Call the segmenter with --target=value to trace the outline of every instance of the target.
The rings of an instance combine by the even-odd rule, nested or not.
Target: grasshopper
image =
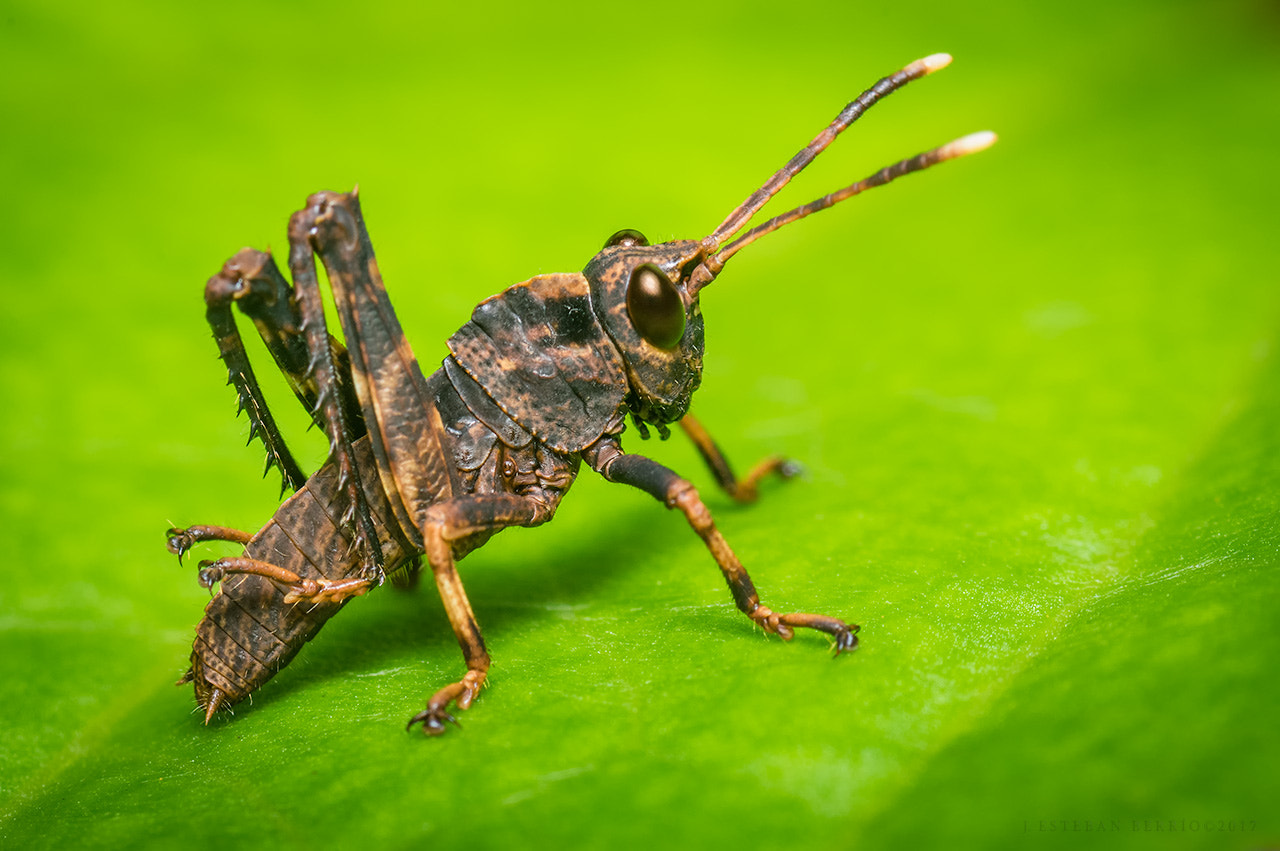
[[[168,549],[180,558],[198,542],[217,540],[243,544],[243,555],[199,562],[200,583],[216,590],[197,629],[190,668],[180,683],[192,682],[206,723],[268,681],[343,606],[398,572],[418,570],[424,556],[464,656],[466,673],[434,693],[409,723],[437,735],[472,703],[487,676],[491,659],[456,568],[456,562],[504,528],[537,526],[551,519],[583,463],[607,480],[636,487],[683,514],[719,566],[738,608],[763,630],[789,640],[800,627],[828,633],[836,655],[856,648],[858,626],[828,615],[776,612],[762,604],[750,577],[720,532],[693,484],[647,456],[623,452],[621,437],[629,418],[644,439],[652,426],[665,438],[674,422],[691,438],[722,489],[739,502],[752,502],[763,477],[794,472],[791,463],[768,458],[739,479],[705,429],[687,411],[701,380],[705,342],[699,296],[738,251],[779,227],[906,174],[985,148],[995,141],[993,133],[975,133],[877,171],[872,176],[743,231],[752,217],[871,105],[909,82],[947,66],[951,57],[938,53],[912,63],[866,90],[705,238],[652,245],[635,230],[618,231],[580,272],[537,276],[482,302],[448,342],[449,354],[431,376],[424,375],[402,331],[382,282],[356,193],[316,193],[288,222],[290,284],[268,253],[243,248],[206,283],[206,314],[251,430],[266,448],[266,468],[277,467],[292,495],[255,535],[215,525],[168,529]],[[233,316],[232,305],[253,322],[293,390],[328,436],[330,453],[322,468],[306,477],[286,445],[256,380]],[[314,256],[325,265],[345,345],[328,331]]]

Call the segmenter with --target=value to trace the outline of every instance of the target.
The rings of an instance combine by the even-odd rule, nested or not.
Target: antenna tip
[[[922,75],[927,75],[933,73],[946,67],[953,61],[953,57],[949,54],[945,53],[936,53],[923,58],[913,63],[907,68],[916,70]]]
[[[993,131],[980,131],[960,138],[946,145],[947,153],[946,158],[960,157],[984,150],[995,144],[999,137]]]

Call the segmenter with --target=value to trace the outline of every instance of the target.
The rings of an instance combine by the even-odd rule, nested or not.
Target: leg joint
[[[701,499],[695,487],[686,480],[680,479],[672,483],[668,490],[665,501],[666,507],[679,509],[685,516],[692,527],[702,536],[714,530],[714,522],[709,510]]]
[[[221,270],[207,282],[205,292],[206,304],[210,307],[227,305],[234,301],[252,296],[265,299],[269,302],[274,301],[279,294],[269,272],[273,267],[270,254],[251,248],[244,248],[226,262]]]

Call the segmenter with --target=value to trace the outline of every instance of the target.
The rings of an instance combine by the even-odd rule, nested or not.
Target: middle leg
[[[453,545],[472,535],[487,533],[511,526],[536,526],[550,519],[554,509],[540,499],[510,494],[494,494],[461,498],[431,506],[423,530],[426,556],[452,628],[463,653],[467,671],[461,680],[449,684],[435,692],[428,701],[426,709],[410,718],[407,729],[420,722],[425,735],[438,735],[446,730],[445,723],[458,724],[448,708],[451,703],[461,710],[467,710],[485,681],[491,661],[472,609],[456,569]]]

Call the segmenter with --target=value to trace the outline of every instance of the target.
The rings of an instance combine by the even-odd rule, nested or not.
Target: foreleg
[[[800,473],[800,467],[796,462],[777,456],[771,456],[757,463],[744,478],[737,478],[725,456],[706,430],[692,415],[687,414],[678,422],[682,429],[691,440],[715,477],[718,485],[738,503],[753,503],[758,497],[758,487],[761,480],[771,474],[776,474],[781,478],[790,478]]]
[[[738,608],[767,632],[775,633],[785,640],[793,638],[793,628],[811,628],[833,635],[835,654],[854,649],[857,645],[858,625],[846,623],[835,617],[805,613],[777,614],[762,604],[750,576],[715,525],[709,512],[693,485],[669,469],[644,456],[624,454],[616,442],[607,437],[582,453],[585,461],[610,481],[630,485],[650,494],[670,508],[679,509],[704,542],[723,573]]]
[[[422,722],[424,734],[437,735],[445,730],[445,723],[458,723],[448,710],[450,702],[463,711],[470,706],[486,678],[491,660],[456,568],[453,552],[455,543],[471,535],[513,526],[535,526],[550,518],[553,509],[538,499],[507,494],[496,494],[461,498],[433,506],[428,510],[423,532],[426,555],[451,625],[463,653],[467,671],[463,678],[440,689],[429,699],[426,709],[409,720],[408,727]]]

